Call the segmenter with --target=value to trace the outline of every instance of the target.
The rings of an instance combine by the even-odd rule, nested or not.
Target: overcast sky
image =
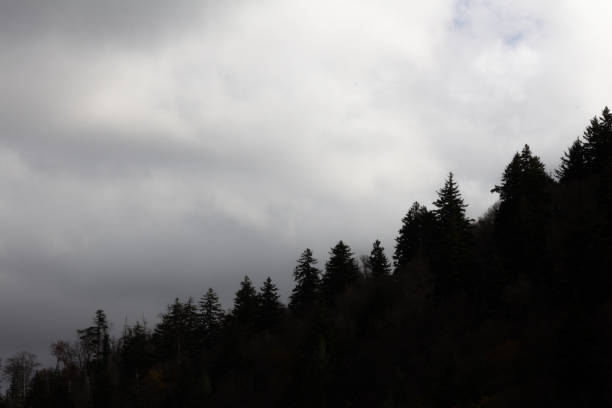
[[[292,284],[291,272],[301,251],[309,246],[323,265],[330,247],[343,238],[358,254],[367,253],[373,240],[380,238],[390,257],[402,217],[415,199],[429,207],[448,172],[453,170],[474,219],[497,199],[489,192],[515,151],[528,143],[553,171],[563,150],[581,133],[590,118],[612,101],[612,53],[609,49],[612,9],[611,1],[510,1],[430,0],[426,1],[286,0],[270,1],[0,0],[0,358],[26,348],[48,363],[48,344],[59,339],[74,340],[74,330],[88,326],[96,309],[106,310],[116,330],[143,317],[152,322],[175,297],[199,296],[210,286],[218,290],[227,308],[242,276],[248,274],[258,287],[269,274],[287,296]]]

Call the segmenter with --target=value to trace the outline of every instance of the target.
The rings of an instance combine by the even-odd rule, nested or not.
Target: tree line
[[[110,337],[108,320],[103,310],[96,311],[91,326],[78,330],[75,342],[57,341],[50,346],[56,367],[40,368],[33,353],[22,352],[2,362],[2,370],[8,385],[0,400],[0,407],[313,407],[405,407],[612,406],[612,114],[606,107],[564,153],[559,168],[551,175],[527,144],[515,154],[492,190],[500,200],[476,221],[466,217],[466,204],[452,172],[443,183],[430,209],[415,201],[401,221],[391,260],[378,239],[373,244],[370,254],[358,260],[349,245],[339,240],[321,268],[311,249],[305,249],[298,258],[293,273],[295,284],[286,306],[280,300],[277,287],[269,277],[257,288],[247,275],[240,283],[231,310],[225,311],[212,287],[199,298],[175,299],[152,328],[145,321],[125,326],[120,338]]]

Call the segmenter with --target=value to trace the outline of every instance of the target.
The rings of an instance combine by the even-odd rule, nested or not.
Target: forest
[[[388,407],[502,407],[535,406],[576,407],[612,406],[612,113],[607,107],[589,122],[584,132],[562,154],[559,167],[551,173],[527,144],[513,155],[491,193],[499,195],[497,203],[476,220],[469,219],[459,185],[452,172],[442,182],[435,202],[427,206],[414,201],[403,218],[390,259],[377,239],[368,256],[359,259],[345,241],[339,241],[320,263],[320,256],[305,248],[298,257],[293,273],[295,284],[287,305],[282,303],[276,286],[269,277],[261,284],[246,276],[239,284],[231,310],[225,311],[212,287],[199,298],[175,299],[153,327],[144,321],[125,327],[119,339],[111,336],[105,311],[96,310],[90,326],[76,330],[76,341],[58,340],[49,346],[57,364],[45,369],[37,363],[36,356],[26,351],[2,359],[0,370],[4,379],[0,408],[49,407]]]

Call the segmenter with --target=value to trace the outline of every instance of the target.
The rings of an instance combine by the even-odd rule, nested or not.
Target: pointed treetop
[[[234,307],[232,311],[234,318],[243,323],[251,324],[253,321],[258,308],[258,299],[256,290],[248,276],[245,276],[240,284],[240,288],[236,293],[234,300]]]
[[[276,326],[280,320],[284,308],[279,299],[278,290],[277,286],[272,281],[270,277],[267,277],[262,286],[258,295],[259,303],[259,311],[257,324],[259,328],[266,329]]]
[[[468,222],[465,216],[465,212],[467,207],[462,198],[457,184],[454,180],[454,176],[451,171],[443,187],[437,192],[439,198],[433,203],[437,208],[434,212],[439,222],[443,224],[459,221],[460,222]]]
[[[341,240],[330,250],[330,257],[326,263],[325,270],[322,281],[324,291],[329,295],[333,295],[339,293],[349,284],[359,279],[360,275],[359,268],[352,251],[350,247]]]
[[[296,284],[291,294],[289,306],[292,311],[300,311],[312,305],[318,295],[320,284],[320,270],[316,267],[317,261],[313,256],[312,251],[307,247],[301,255],[294,270],[293,274]]]
[[[590,125],[585,130],[583,135],[584,141],[584,151],[586,164],[589,170],[596,173],[611,165],[612,160],[612,114],[606,105],[600,117],[595,116],[591,121]]]
[[[388,276],[391,270],[391,265],[386,256],[384,252],[384,248],[382,247],[381,242],[377,239],[373,244],[370,256],[368,260],[368,263],[371,271],[372,277],[377,278],[384,276]]]
[[[514,201],[520,197],[536,197],[549,185],[554,182],[551,176],[546,172],[544,164],[538,156],[533,155],[528,145],[525,145],[520,154],[517,152],[510,163],[506,167],[502,176],[502,181],[501,185],[497,185],[490,191],[499,194],[502,202],[510,202]]]
[[[393,257],[395,267],[398,268],[410,262],[419,252],[423,250],[427,240],[427,234],[431,231],[431,227],[434,215],[430,213],[425,206],[420,205],[418,202],[414,202],[402,220],[402,225],[399,231],[399,235],[395,239],[395,249]]]
[[[555,172],[555,174],[561,183],[565,183],[582,177],[585,175],[586,167],[584,146],[581,140],[577,138],[564,154],[561,158],[561,165]]]
[[[205,294],[201,298],[199,303],[201,323],[205,335],[209,335],[218,329],[219,329],[222,324],[224,317],[224,312],[219,300],[218,296],[212,288],[209,288]]]

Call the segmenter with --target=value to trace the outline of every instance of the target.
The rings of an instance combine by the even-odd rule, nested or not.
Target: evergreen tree
[[[108,356],[110,348],[110,339],[108,331],[108,324],[104,310],[97,310],[93,321],[94,325],[77,331],[79,337],[83,348],[86,352],[88,356],[94,359],[94,361],[105,361]]]
[[[185,345],[186,351],[192,354],[198,351],[199,339],[200,317],[198,311],[198,307],[191,295],[183,305],[182,316],[182,325],[185,335]]]
[[[389,275],[391,269],[391,265],[386,256],[383,248],[380,241],[376,240],[373,244],[373,246],[368,262],[373,279]]]
[[[439,226],[444,230],[454,229],[459,233],[464,233],[470,227],[470,220],[466,219],[465,210],[467,207],[462,198],[457,184],[454,180],[454,176],[451,171],[442,189],[437,192],[439,198],[432,204],[437,208],[434,213]]]
[[[521,159],[518,151],[513,157],[510,163],[506,167],[502,175],[502,181],[501,185],[495,185],[491,192],[499,194],[502,203],[507,203],[515,201],[521,194],[521,179],[523,170],[521,166]]]
[[[429,245],[434,222],[434,215],[428,211],[426,207],[421,205],[415,201],[402,220],[402,227],[400,228],[398,237],[396,237],[395,251],[393,257],[396,270],[408,264],[417,254],[425,252],[427,245]]]
[[[554,172],[561,183],[567,183],[574,180],[582,179],[586,174],[585,150],[583,144],[580,139],[576,139],[561,159],[561,166]]]
[[[321,281],[319,269],[315,266],[317,262],[311,250],[307,247],[301,255],[294,270],[293,274],[296,284],[290,296],[289,308],[293,311],[298,313],[302,312],[313,305],[318,294]]]
[[[499,241],[507,271],[513,272],[507,278],[514,279],[517,273],[532,275],[535,271],[543,269],[541,265],[543,261],[548,237],[547,228],[552,212],[552,196],[554,181],[546,171],[544,165],[538,156],[533,155],[526,144],[520,154],[516,153],[512,160],[503,173],[501,185],[497,185],[492,191],[500,194],[500,203],[495,222],[496,236]]]
[[[607,168],[609,169],[612,164],[612,114],[606,105],[600,117],[594,117],[584,133],[584,148],[585,160],[588,167],[592,172],[598,173]]]
[[[161,320],[155,329],[154,336],[159,351],[163,357],[174,359],[179,366],[191,355],[197,351],[198,337],[199,318],[196,305],[190,296],[184,304],[177,297],[173,304],[168,306],[167,312],[161,315]]]
[[[457,184],[454,180],[454,176],[451,171],[442,188],[437,193],[439,198],[433,203],[436,208],[433,212],[436,220],[436,229],[435,240],[432,250],[431,262],[434,270],[437,294],[443,296],[448,295],[458,290],[465,289],[469,286],[465,275],[469,267],[469,262],[471,238],[471,220],[467,218],[465,213],[467,205],[463,201]]]
[[[155,358],[150,330],[148,330],[145,323],[137,322],[134,326],[125,328],[124,333],[121,339],[120,355],[121,369],[121,374],[125,381],[131,384],[134,391],[133,396],[136,406],[141,406],[143,396],[141,392],[145,375],[153,364]]]
[[[212,288],[209,288],[205,294],[201,298],[199,303],[200,315],[200,325],[202,332],[205,337],[210,337],[215,335],[222,326],[224,318],[224,312],[219,300],[218,296]]]
[[[263,284],[258,295],[259,303],[258,326],[264,329],[272,328],[278,325],[282,316],[284,308],[279,299],[278,290],[277,286],[272,281],[270,277],[267,277]]]
[[[184,332],[182,320],[183,310],[183,305],[177,297],[174,302],[175,303],[167,305],[167,309],[165,313],[160,314],[160,321],[155,328],[154,333],[154,338],[158,354],[162,359],[169,358],[173,358],[179,361],[181,353],[184,348]]]
[[[235,321],[247,325],[252,325],[256,319],[258,311],[258,299],[256,291],[249,278],[246,275],[240,285],[240,289],[236,292],[234,300],[234,306],[232,312],[232,316]]]
[[[330,250],[330,257],[325,266],[325,272],[322,278],[322,288],[329,300],[334,296],[342,292],[346,287],[360,278],[359,268],[352,251],[350,247],[339,240],[337,245]]]
[[[516,204],[521,200],[536,201],[543,198],[547,188],[554,182],[546,171],[544,165],[538,156],[533,155],[528,145],[525,145],[520,154],[517,152],[510,163],[503,172],[501,185],[496,185],[491,191],[500,194],[501,207]]]

